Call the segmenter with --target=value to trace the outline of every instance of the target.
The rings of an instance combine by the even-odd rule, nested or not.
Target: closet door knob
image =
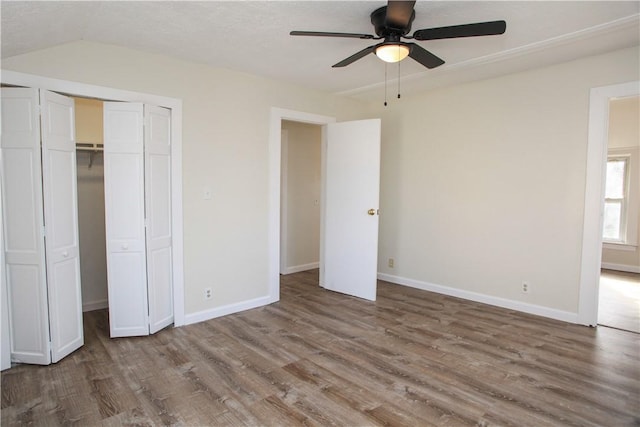
[[[67,251],[64,251],[62,254],[64,258],[65,256],[65,258],[69,256],[67,255],[69,255]]]
[[[127,250],[128,248],[128,244],[122,244],[122,248],[123,250]]]

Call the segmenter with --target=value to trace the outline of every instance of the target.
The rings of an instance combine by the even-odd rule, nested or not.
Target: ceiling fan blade
[[[415,16],[414,7],[416,1],[409,1],[389,0],[388,3],[386,13],[386,24],[390,27],[398,29],[404,29],[409,27]]]
[[[416,40],[430,40],[454,38],[482,36],[503,34],[506,29],[506,22],[502,20],[498,21],[493,21],[460,25],[433,28],[414,31],[413,38]]]
[[[370,46],[341,61],[332,66],[332,68],[344,67],[354,62],[375,51],[375,50],[380,44],[376,45]]]
[[[291,31],[289,35],[296,36],[309,36],[332,37],[343,37],[350,38],[367,39],[371,39],[376,38],[372,35],[368,34],[349,33],[327,32],[303,31]]]
[[[416,44],[414,43],[406,43],[410,50],[409,57],[410,57],[424,66],[430,69],[435,68],[445,63],[445,61]]]

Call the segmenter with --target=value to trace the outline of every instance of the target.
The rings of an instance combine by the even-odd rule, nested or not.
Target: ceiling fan
[[[437,67],[445,63],[445,61],[415,43],[406,42],[401,39],[412,39],[417,41],[495,35],[503,34],[506,29],[506,22],[502,20],[441,27],[417,30],[412,35],[408,35],[411,29],[411,25],[415,17],[414,5],[416,1],[403,1],[389,0],[387,6],[380,7],[371,13],[370,17],[377,36],[368,34],[330,32],[300,31],[290,31],[291,36],[301,36],[340,37],[379,40],[383,42],[368,47],[337,63],[333,67],[344,67],[358,60],[371,53],[375,53],[379,58],[386,62],[398,62],[408,56],[429,69]]]

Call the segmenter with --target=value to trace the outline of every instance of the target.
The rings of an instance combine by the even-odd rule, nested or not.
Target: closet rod
[[[89,163],[88,168],[91,169],[94,161],[94,154],[100,153],[104,151],[104,145],[99,143],[80,142],[76,142],[76,151],[89,151]]]
[[[99,152],[104,150],[104,148],[103,144],[99,143],[80,142],[76,142],[76,150],[85,151],[90,151]]]

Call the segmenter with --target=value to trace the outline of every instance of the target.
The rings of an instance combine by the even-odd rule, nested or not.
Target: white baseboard
[[[606,263],[603,262],[600,266],[604,269],[633,273],[640,273],[640,266],[632,266],[620,264]]]
[[[578,323],[578,314],[522,302],[478,293],[420,281],[378,272],[378,279],[396,284],[447,295],[459,298],[519,311],[540,316],[571,323]]]
[[[268,296],[265,296],[237,303],[205,310],[185,315],[185,321],[184,325],[187,325],[204,321],[231,314],[259,307],[270,304],[276,301]]]
[[[288,267],[285,268],[283,272],[281,272],[281,274],[286,275],[308,270],[315,269],[319,268],[319,262],[315,262],[313,263],[305,264],[296,266]]]
[[[82,310],[84,312],[93,311],[108,308],[108,301],[109,300],[105,299],[103,300],[93,301],[91,302],[83,303]]]

